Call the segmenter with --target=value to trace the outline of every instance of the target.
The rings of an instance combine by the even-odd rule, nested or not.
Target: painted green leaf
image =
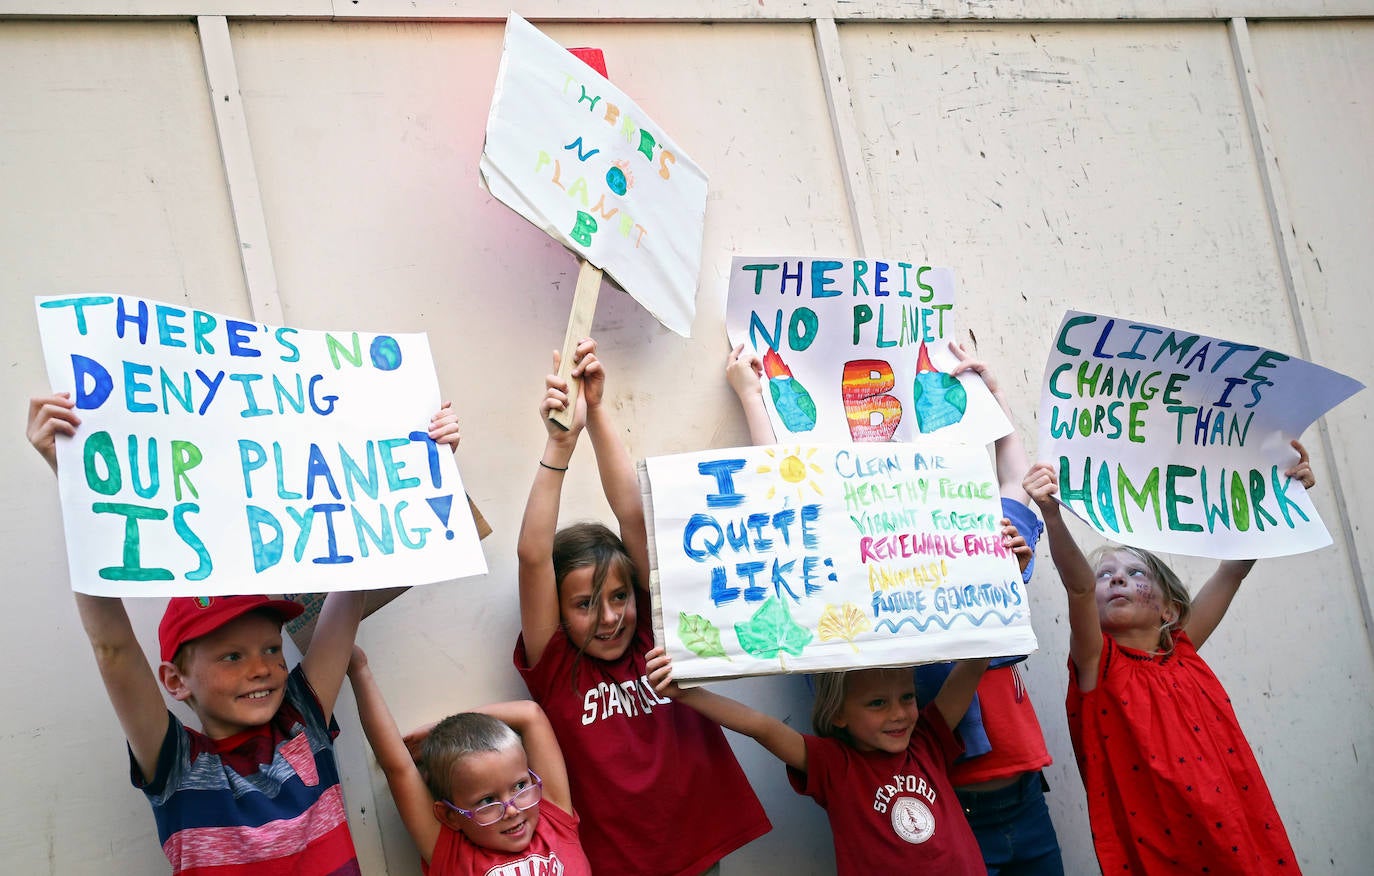
[[[720,657],[729,658],[722,646],[719,629],[702,615],[681,613],[679,621],[678,636],[686,648],[701,658]]]
[[[782,651],[798,657],[813,638],[813,632],[792,620],[786,603],[776,597],[769,597],[748,622],[735,624],[734,628],[742,649],[753,656],[762,659],[774,658]]]

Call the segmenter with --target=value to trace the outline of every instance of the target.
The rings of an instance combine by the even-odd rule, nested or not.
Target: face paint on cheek
[[[1159,605],[1161,602],[1160,596],[1152,584],[1145,581],[1139,581],[1135,583],[1135,588],[1141,600],[1151,605]]]

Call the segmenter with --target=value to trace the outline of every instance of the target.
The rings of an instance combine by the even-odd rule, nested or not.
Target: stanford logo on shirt
[[[912,775],[894,775],[891,782],[885,784],[878,788],[874,798],[874,810],[880,813],[889,812],[889,806],[898,795],[904,793],[917,794],[926,799],[929,803],[934,804],[936,800],[936,794],[934,786],[927,782],[925,778]]]
[[[933,814],[923,801],[914,797],[904,797],[894,803],[891,810],[891,823],[898,836],[908,843],[919,844],[929,840],[935,832],[935,819]]]
[[[584,697],[584,709],[581,722],[585,726],[617,715],[630,718],[652,713],[655,706],[671,704],[672,700],[659,696],[645,674],[636,679],[624,681],[617,684],[601,682],[587,691]]]
[[[487,870],[484,876],[562,876],[565,867],[555,853],[548,856],[538,855],[533,855],[515,862],[498,865]]]

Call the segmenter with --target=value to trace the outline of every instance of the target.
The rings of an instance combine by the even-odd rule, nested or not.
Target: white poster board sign
[[[1039,458],[1058,466],[1060,502],[1108,539],[1146,549],[1223,559],[1263,558],[1304,552],[1329,545],[1331,538],[1302,486],[1282,475],[1299,457],[1289,444],[1322,414],[1363,387],[1358,381],[1317,365],[1269,349],[1122,318],[1069,311],[1059,327],[1047,362],[1040,406]]]
[[[787,258],[734,257],[731,267],[726,318],[729,343],[755,350],[764,358],[764,399],[778,441],[918,441],[924,436],[984,445],[1010,432],[1012,426],[977,374],[949,375],[958,360],[948,347],[956,328],[954,272],[902,259]]]
[[[809,672],[1027,653],[1036,648],[1025,590],[1014,556],[1002,543],[998,484],[985,448],[932,442],[920,445],[780,445],[717,450],[648,459],[662,641],[673,659],[676,678],[702,680],[788,672]]]
[[[427,438],[428,422],[441,403],[427,336],[312,331],[267,325],[124,295],[99,294],[35,299],[48,374],[54,390],[71,392],[82,422],[73,440],[58,440],[59,477],[72,587],[83,593],[129,596],[212,595],[372,589],[419,584],[483,573],[487,570],[452,452]]]
[[[668,329],[688,337],[693,322],[700,263],[707,188],[706,174],[628,95],[515,13],[507,21],[504,50],[488,122],[480,169],[482,182],[492,195],[610,276]]]

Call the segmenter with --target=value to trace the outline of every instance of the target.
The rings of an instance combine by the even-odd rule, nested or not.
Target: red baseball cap
[[[284,623],[297,617],[304,611],[304,605],[288,600],[276,600],[260,595],[238,595],[207,597],[173,597],[169,602],[158,628],[161,661],[170,662],[179,648],[187,642],[208,634],[243,615],[258,609],[265,609],[276,614]]]

